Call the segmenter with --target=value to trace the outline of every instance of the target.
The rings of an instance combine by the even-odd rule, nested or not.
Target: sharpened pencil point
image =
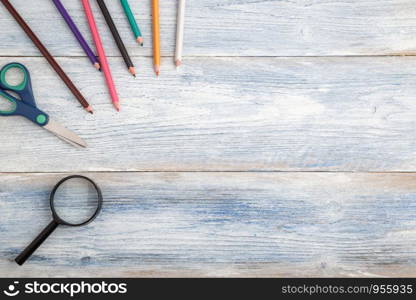
[[[176,67],[180,67],[182,63],[181,60],[177,60],[175,61]]]
[[[135,78],[136,76],[135,68],[134,67],[130,67],[128,70]]]
[[[156,75],[157,76],[159,76],[160,72],[160,66],[159,65],[155,65],[154,68]]]
[[[94,66],[98,71],[99,69],[100,71],[101,67],[99,63],[95,63]]]
[[[136,41],[142,46],[143,46],[143,38],[142,37],[138,37]]]
[[[93,114],[93,110],[91,106],[89,106],[85,108],[86,111],[92,114]]]
[[[114,102],[113,104],[115,108],[119,113],[120,110],[120,103],[118,102]]]

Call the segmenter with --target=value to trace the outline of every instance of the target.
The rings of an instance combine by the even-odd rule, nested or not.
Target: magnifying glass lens
[[[99,205],[99,196],[97,190],[91,182],[82,178],[72,178],[62,183],[56,190],[53,200],[53,204],[55,211],[59,218],[66,222],[74,225],[81,224],[88,221],[96,212],[97,208]]]

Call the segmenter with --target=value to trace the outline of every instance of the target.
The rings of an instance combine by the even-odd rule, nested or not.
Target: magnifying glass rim
[[[50,195],[50,207],[52,212],[53,218],[58,224],[76,227],[87,225],[95,219],[101,211],[102,208],[103,198],[101,190],[95,182],[89,178],[81,175],[73,175],[64,178],[57,183],[53,189]],[[54,199],[56,192],[61,185],[65,182],[75,178],[83,179],[90,182],[94,187],[97,193],[98,199],[97,207],[95,212],[90,218],[85,221],[81,223],[70,223],[59,217],[59,214],[55,211]]]

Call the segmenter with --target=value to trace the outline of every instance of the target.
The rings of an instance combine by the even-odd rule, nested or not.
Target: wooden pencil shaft
[[[152,21],[153,35],[153,47],[154,65],[156,66],[160,66],[160,33],[159,12],[159,1],[157,0],[152,0],[152,17],[153,23]]]
[[[117,110],[119,110],[119,99],[118,95],[112,76],[111,72],[105,52],[101,39],[95,20],[90,4],[89,0],[81,0],[87,19],[93,39],[98,53],[102,71],[105,78],[110,95],[113,103]]]
[[[52,1],[55,5],[62,16],[64,20],[67,24],[69,28],[88,57],[93,65],[94,65],[99,62],[95,54],[92,50],[74,22],[66,9],[62,3],[61,0],[52,0]]]
[[[186,0],[179,0],[178,8],[177,21],[176,45],[175,56],[175,61],[181,60],[182,58],[183,46],[184,26],[185,10]]]
[[[136,39],[143,36],[142,35],[142,34],[134,16],[134,15],[128,2],[128,0],[121,0],[121,3],[125,13],[127,17],[131,28],[133,32]]]
[[[60,66],[45,47],[23,19],[8,0],[0,0],[6,8],[25,32],[39,50],[49,63],[56,72],[64,82],[83,107],[86,108],[90,107],[89,103],[86,100],[81,93],[75,86]]]
[[[127,68],[134,67],[133,63],[130,57],[123,41],[120,35],[108,9],[106,5],[104,0],[97,0],[97,2],[102,12],[108,26],[109,27],[115,41],[119,50],[122,55],[125,62],[127,66]]]

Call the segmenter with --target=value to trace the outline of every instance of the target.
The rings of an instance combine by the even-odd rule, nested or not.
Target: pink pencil
[[[120,107],[118,95],[116,90],[107,59],[102,43],[99,32],[97,28],[93,13],[90,5],[89,0],[82,0],[82,2],[89,25],[93,38],[96,47],[100,62],[101,68],[105,77],[109,91],[113,104],[117,111],[120,111]]]

